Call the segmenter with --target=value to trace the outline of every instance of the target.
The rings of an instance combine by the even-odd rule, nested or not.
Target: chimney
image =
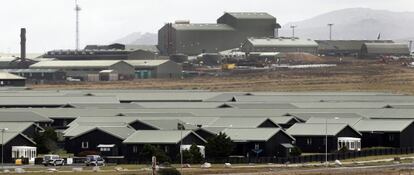
[[[21,37],[21,43],[20,41],[21,46],[21,50],[20,54],[21,53],[20,57],[23,62],[26,58],[26,28],[21,28],[20,39]]]

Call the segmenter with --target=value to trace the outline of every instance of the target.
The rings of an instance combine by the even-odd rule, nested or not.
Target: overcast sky
[[[192,22],[213,22],[226,11],[246,11],[250,12],[257,11],[270,13],[277,18],[279,23],[283,24],[289,22],[303,20],[327,12],[345,8],[364,7],[376,9],[384,9],[394,11],[412,11],[414,4],[413,0],[78,0],[83,10],[81,14],[81,45],[92,44],[106,44],[133,32],[150,32],[154,33],[167,22],[172,22],[178,19],[186,19]],[[75,47],[75,23],[74,0],[0,0],[0,53],[19,52],[19,30],[22,26],[27,28],[28,52],[33,53],[39,53],[53,49],[69,49]]]

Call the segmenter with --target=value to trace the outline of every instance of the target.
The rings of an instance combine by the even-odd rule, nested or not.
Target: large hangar
[[[266,13],[261,13],[241,12],[235,13],[231,12],[227,12],[217,20],[217,23],[191,23],[188,21],[178,21],[174,23],[168,23],[161,28],[158,33],[158,47],[162,55],[182,54],[193,55],[211,52],[216,53],[221,51],[240,47],[244,40],[249,37],[274,37],[275,30],[281,26],[277,23],[276,18]]]

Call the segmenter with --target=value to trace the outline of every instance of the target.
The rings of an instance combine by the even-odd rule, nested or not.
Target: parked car
[[[86,160],[85,162],[86,166],[105,166],[105,161],[101,156],[97,155],[88,155],[86,156]]]
[[[65,163],[64,159],[60,158],[59,155],[46,155],[43,158],[43,162],[41,163],[45,166],[51,165],[56,166],[63,166]]]

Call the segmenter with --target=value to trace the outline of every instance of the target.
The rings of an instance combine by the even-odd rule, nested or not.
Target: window
[[[89,144],[86,140],[85,142],[82,142],[82,147],[80,148],[85,149],[89,148]]]
[[[133,153],[137,153],[138,151],[138,147],[137,146],[133,146],[132,149],[132,150]]]
[[[388,137],[389,141],[394,141],[394,135],[389,135]]]
[[[254,148],[255,150],[259,150],[260,149],[260,145],[259,144],[255,144]]]
[[[169,152],[169,148],[170,147],[166,146],[165,145],[164,150],[167,154]]]
[[[110,148],[106,147],[101,147],[100,150],[102,152],[109,152],[110,150]]]
[[[306,142],[309,146],[310,145],[312,144],[312,139],[311,138],[307,138]]]

